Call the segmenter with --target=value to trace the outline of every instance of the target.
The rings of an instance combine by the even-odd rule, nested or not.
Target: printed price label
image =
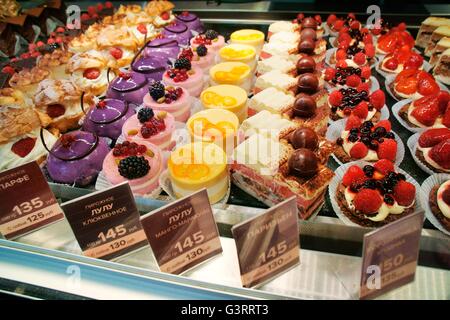
[[[204,189],[198,192],[152,212],[141,218],[141,222],[161,271],[174,274],[179,274],[205,261],[222,252],[219,235],[206,190]]]
[[[405,217],[367,234],[364,235],[363,256],[363,260],[361,273],[360,296],[361,299],[369,299],[374,298],[414,280],[419,250],[419,243],[423,222],[424,215],[422,211]]]
[[[293,197],[271,208],[264,213],[256,217],[237,225],[232,228],[232,233],[236,243],[242,282],[244,287],[253,287],[269,280],[299,263],[299,244],[297,218],[297,211],[296,198]]]
[[[78,198],[62,204],[63,209],[67,219],[82,250],[84,255],[105,260],[110,260],[131,252],[148,244],[146,237],[139,220],[139,213],[136,206],[132,192],[127,182],[116,186]]]
[[[43,227],[64,217],[63,213],[46,180],[39,166],[36,162],[31,162],[0,173],[0,233],[7,239],[12,239]]]

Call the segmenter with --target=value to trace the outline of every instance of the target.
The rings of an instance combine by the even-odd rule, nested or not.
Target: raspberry
[[[334,21],[333,25],[333,29],[337,31],[339,31],[344,25],[344,20],[339,19],[339,20]]]
[[[339,41],[338,50],[344,50],[346,52],[348,49],[350,45],[351,37],[350,40],[346,39],[346,37],[344,37],[344,39]],[[345,56],[341,56],[344,58],[342,59],[345,59],[347,55],[345,53]]]
[[[360,118],[354,115],[350,115],[347,120],[345,130],[348,131],[353,128],[359,128],[362,122]]]
[[[442,141],[450,138],[450,130],[446,128],[437,128],[433,129],[429,129],[422,133],[419,138],[418,143],[420,147],[425,148],[433,147]]]
[[[168,12],[165,12],[161,14],[161,18],[164,20],[169,20],[170,18],[170,16]]]
[[[363,66],[361,69],[361,76],[365,79],[369,79],[371,75],[371,68],[368,66]]]
[[[378,89],[371,94],[369,98],[370,104],[378,110],[381,110],[385,104],[385,95],[383,91],[379,89]]]
[[[370,88],[369,89],[369,85],[366,81],[365,83],[360,83],[362,84],[358,85],[357,90],[359,92],[365,91],[366,93],[369,92]]]
[[[366,45],[372,45],[373,43],[373,38],[371,34],[365,34],[363,38],[363,43]]]
[[[138,154],[143,154],[147,151],[147,147],[144,145],[138,145],[137,150]]]
[[[95,6],[89,6],[87,9],[88,14],[91,16],[96,13],[96,9]]]
[[[59,27],[57,27],[55,31],[57,32],[55,33],[64,33],[65,32],[65,28],[61,26]]]
[[[333,92],[332,92],[329,97],[329,101],[331,105],[335,106],[339,106],[341,103],[343,98],[343,94],[338,90],[337,90]]]
[[[361,83],[361,79],[355,74],[348,76],[346,80],[346,85],[350,87],[356,88]]]
[[[345,60],[347,56],[347,54],[345,50],[343,49],[338,49],[336,52],[335,57],[336,55],[336,60]]]
[[[347,64],[345,60],[338,60],[336,63],[336,67],[339,68],[347,68],[348,65]]]
[[[100,76],[100,72],[99,69],[95,68],[87,68],[89,69],[85,69],[84,73],[83,71],[83,76],[88,79],[92,80],[96,79]]]
[[[394,171],[394,165],[392,161],[385,159],[379,159],[374,165],[375,169],[377,170],[384,175],[385,175],[390,172]]]
[[[353,58],[353,61],[359,65],[362,65],[366,63],[366,57],[364,53],[360,52],[358,52],[358,54],[357,52]]]
[[[364,171],[358,166],[356,165],[352,165],[354,166],[349,167],[347,171],[344,175],[342,181],[342,182],[344,186],[350,186],[353,182],[362,181],[365,177]]]
[[[368,115],[368,103],[364,101],[362,101],[354,108],[353,113],[355,115],[362,119],[366,119]]]
[[[448,128],[450,128],[450,101],[448,105],[447,104],[447,109],[443,116],[442,123],[444,125]]]
[[[383,127],[386,131],[387,132],[391,131],[391,124],[389,120],[382,120],[380,121],[375,125],[374,129],[378,128],[379,127]]]
[[[104,7],[102,3],[98,3],[97,6],[97,11],[100,12],[104,9]]]
[[[378,191],[370,189],[363,189],[357,193],[353,201],[356,210],[366,214],[376,213],[381,206],[383,201]]]
[[[398,204],[404,206],[408,206],[412,204],[415,199],[415,196],[416,190],[414,185],[406,181],[402,180],[400,180],[394,187],[393,191],[395,191],[393,195]]]
[[[318,24],[321,24],[322,23],[322,19],[320,15],[315,15],[314,18]]]
[[[375,48],[372,44],[368,43],[365,46],[364,51],[368,58],[373,58],[375,55]]]
[[[10,66],[5,66],[2,70],[3,73],[7,73],[11,75],[12,76],[15,72],[14,68]]]
[[[47,39],[47,44],[50,44],[48,45],[53,44],[55,43],[55,39],[51,38]]]
[[[12,145],[11,150],[13,152],[20,157],[24,158],[25,157],[33,150],[36,142],[36,138],[26,137],[16,142]]]
[[[44,42],[40,41],[39,40],[36,44],[36,47],[40,47],[45,45]]]
[[[325,81],[331,81],[334,77],[336,73],[336,70],[332,68],[326,68],[324,73],[324,77]]]
[[[386,139],[381,143],[380,143],[378,148],[377,153],[379,159],[387,159],[394,162],[396,158],[397,150],[397,142],[393,139]]]
[[[368,150],[367,146],[363,143],[361,142],[357,142],[350,150],[350,156],[355,159],[359,159],[363,158],[367,155],[368,151]]]
[[[55,40],[56,43],[61,44],[63,41],[62,37],[56,37]]]
[[[121,59],[123,55],[123,53],[122,49],[117,47],[114,47],[109,49],[109,52],[111,55],[113,57],[117,60]]]
[[[112,8],[113,8],[113,6],[112,2],[108,1],[106,2],[105,3],[105,7],[109,9]]]

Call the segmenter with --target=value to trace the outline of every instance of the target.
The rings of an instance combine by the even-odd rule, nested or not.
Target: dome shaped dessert
[[[184,23],[177,21],[174,22],[164,27],[162,33],[166,38],[175,40],[181,45],[188,45],[190,40],[193,36],[191,32],[187,26]]]
[[[176,20],[180,22],[185,24],[188,28],[189,30],[194,31],[198,33],[203,33],[205,29],[203,24],[198,17],[198,16],[192,13],[187,11],[183,11],[182,13],[176,16]]]
[[[135,72],[121,72],[110,84],[107,93],[107,98],[117,99],[126,101],[138,104],[142,104],[143,98],[147,92],[148,88],[147,89],[148,80],[143,74]]]
[[[154,81],[161,81],[163,74],[168,66],[167,62],[162,58],[149,56],[147,57],[142,57],[132,63],[131,67],[133,71],[142,74],[146,77],[148,82],[150,83]]]
[[[160,38],[157,38],[147,43],[147,44],[144,50],[144,56],[150,57],[155,57],[167,60],[170,58],[175,60],[178,55],[180,50],[177,40],[164,37]]]

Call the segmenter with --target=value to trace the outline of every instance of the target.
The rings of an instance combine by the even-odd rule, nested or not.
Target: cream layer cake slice
[[[429,63],[433,66],[435,66],[441,55],[444,51],[450,48],[450,37],[445,37],[441,39],[440,39],[433,50],[430,58]]]
[[[426,48],[429,42],[431,37],[434,30],[441,26],[450,26],[450,19],[438,17],[428,17],[428,18],[424,20],[421,24],[419,31],[416,38],[416,44],[417,46],[422,48]]]
[[[282,73],[294,76],[296,72],[296,66],[295,62],[280,56],[273,56],[267,59],[259,61],[257,67],[257,76],[276,70]]]
[[[283,92],[274,87],[269,87],[252,96],[249,100],[248,105],[249,109],[251,109],[255,112],[266,110],[272,113],[280,113],[280,114],[293,106],[295,99],[292,95]]]
[[[428,43],[427,47],[426,47],[424,52],[426,56],[430,57],[432,54],[434,49],[439,41],[440,40],[445,37],[450,37],[450,26],[441,26],[434,30]]]
[[[246,119],[242,124],[240,128],[244,133],[246,137],[256,134],[259,134],[270,137],[278,137],[285,132],[290,130],[296,127],[295,123],[289,120],[284,118],[280,115],[271,113],[266,110],[264,110]]]
[[[254,92],[255,94],[267,88],[272,87],[282,91],[288,94],[295,95],[296,89],[297,79],[289,75],[283,73],[278,70],[275,70],[268,72],[257,78],[255,85]]]
[[[450,85],[450,49],[446,49],[441,55],[433,71],[433,74],[436,80],[438,80],[443,83]]]

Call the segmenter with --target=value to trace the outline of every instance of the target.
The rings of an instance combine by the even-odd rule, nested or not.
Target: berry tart
[[[406,45],[395,50],[391,53],[387,54],[384,58],[379,64],[378,68],[382,71],[389,74],[397,74],[406,69],[422,69],[424,60],[422,56],[418,53],[412,50],[412,48]]]
[[[211,53],[216,53],[225,45],[225,41],[224,37],[220,35],[217,31],[210,29],[203,33],[198,35],[194,37],[190,40],[190,44],[193,49],[200,45],[205,45]]]
[[[363,160],[371,162],[375,162],[381,159],[385,159],[399,163],[402,161],[404,153],[403,144],[399,149],[399,143],[395,135],[391,130],[391,124],[389,120],[382,120],[375,124],[371,121],[363,121],[357,116],[352,115],[346,120],[342,120],[333,124],[326,136],[330,139],[333,137],[338,136],[336,140],[337,147],[334,154],[337,160],[342,163],[346,163],[357,160]],[[346,121],[344,130],[342,130],[343,121]]]
[[[142,141],[147,141],[157,146],[163,150],[171,150],[174,145],[174,141],[172,141],[172,135],[175,128],[175,120],[173,116],[165,111],[160,111],[155,114],[151,108],[145,107],[138,111],[138,113],[129,118],[124,124],[122,128],[122,134],[125,139],[126,140],[138,143]]]
[[[260,54],[263,46],[265,37],[264,33],[258,30],[250,29],[242,29],[233,32],[230,36],[230,43],[244,44],[252,46],[256,50],[256,54]],[[293,35],[295,40],[296,33],[291,33],[289,34],[284,34],[280,37],[286,39],[285,36]]]
[[[419,135],[418,142],[414,147],[413,151],[415,156],[420,162],[423,165],[431,172],[438,173],[450,173],[450,129],[446,128],[433,128],[416,134]]]
[[[184,11],[176,16],[176,20],[177,20],[185,24],[189,29],[190,30],[200,34],[204,32],[205,30],[203,23],[201,21],[198,16],[192,13],[187,11]]]
[[[186,122],[191,113],[192,98],[190,96],[188,91],[181,87],[164,86],[161,82],[154,82],[149,88],[149,93],[144,98],[144,106],[152,109],[156,112],[163,111],[170,113],[174,117],[176,121]]]
[[[331,111],[330,116],[331,120],[335,121],[353,115],[359,117],[362,121],[371,120],[376,123],[381,119],[383,115],[381,110],[385,107],[385,95],[383,91],[379,89],[370,94],[369,94],[367,89],[360,85],[356,89],[351,87],[349,88],[341,88],[330,93],[328,100],[328,105]]]
[[[327,19],[326,21],[326,25],[329,29],[330,30],[330,34],[334,35],[339,33],[342,29],[350,29],[352,25],[357,26],[359,27],[355,27],[353,28],[357,29],[361,28],[361,24],[356,18],[354,13],[350,13],[344,18],[338,17],[334,14],[330,14]]]
[[[333,88],[334,87],[341,88],[345,86],[350,87],[357,88],[361,84],[367,84],[367,88],[371,89],[372,83],[371,74],[371,70],[369,66],[356,67],[348,66],[345,61],[341,62],[334,68],[329,67],[324,70],[324,79],[329,86]]]
[[[406,24],[402,23],[396,27],[392,28],[389,32],[385,34],[380,36],[377,41],[376,48],[376,52],[379,54],[385,55],[393,52],[397,49],[402,47],[402,46],[406,45],[412,49],[415,45],[415,40],[407,30],[406,32]]]
[[[355,45],[358,47],[365,47],[365,45],[369,44],[373,45],[373,38],[368,29],[366,28],[361,28],[360,22],[356,21],[351,24],[349,28],[346,27],[341,29],[338,34],[334,39],[330,39],[332,46],[338,48],[344,47],[348,45]]]
[[[209,70],[215,63],[215,53],[211,52],[208,52],[208,48],[204,45],[200,45],[193,49],[189,48],[183,49],[178,58],[186,58],[190,60],[192,66],[197,69],[201,68],[204,74],[208,74]]]
[[[373,67],[377,61],[375,57],[375,49],[373,45],[369,43],[362,47],[355,44],[357,43],[351,45],[345,42],[337,49],[330,49],[328,52],[329,57],[327,62],[330,66],[337,65],[339,61],[345,61],[346,66],[351,66],[355,68],[368,65],[368,66]]]
[[[340,212],[346,218],[352,222],[361,226],[375,228],[380,227],[413,213],[418,208],[419,204],[416,200],[416,192],[419,187],[416,182],[401,170],[394,167],[393,163],[388,160],[382,159],[373,164],[368,164],[365,162],[360,162],[340,167],[336,173],[336,178],[339,181],[333,181],[337,185],[330,187],[330,197],[335,208],[336,212]]]
[[[202,69],[193,67],[190,60],[186,58],[179,58],[174,62],[173,67],[168,69],[163,76],[163,81],[166,85],[173,86],[178,86],[182,87],[187,90],[192,97],[198,97],[203,89],[203,74]]]
[[[189,45],[192,34],[188,27],[183,23],[179,21],[175,21],[165,26],[161,32],[164,37],[169,39],[173,39],[177,41],[179,45],[184,46],[185,46]]]
[[[144,56],[149,57],[153,57],[160,58],[165,61],[169,61],[169,59],[176,59],[179,53],[180,49],[176,40],[172,39],[168,39],[161,36],[158,37],[151,41],[147,43],[143,52]]]
[[[148,90],[148,82],[147,78],[144,74],[132,71],[130,72],[120,72],[119,74],[110,84],[106,95],[108,98],[122,100],[133,103],[139,105],[143,103],[143,97],[147,94]]]
[[[435,80],[432,75],[424,71],[415,69],[405,69],[398,74],[394,79],[386,79],[386,84],[389,91],[393,96],[396,100],[411,99],[416,100],[424,96],[436,94],[440,91],[440,86]]]
[[[102,172],[110,184],[116,185],[128,180],[128,182],[134,195],[142,196],[150,194],[159,188],[159,177],[163,168],[161,151],[157,146],[145,141],[135,142],[125,141],[122,143],[116,144],[114,148],[110,151],[103,161]]]
[[[429,209],[434,217],[443,228],[449,236],[450,234],[450,176],[443,174],[438,174],[430,177],[422,184],[422,188],[424,192],[422,195],[424,200],[423,202],[425,206]]]

